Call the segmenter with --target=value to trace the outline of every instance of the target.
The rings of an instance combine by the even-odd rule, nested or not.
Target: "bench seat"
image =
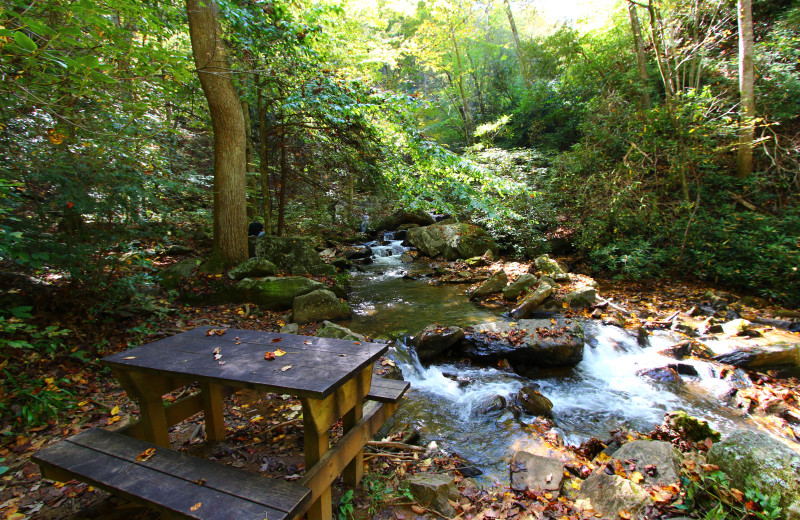
[[[410,386],[410,382],[387,379],[373,376],[370,390],[365,399],[387,403],[397,403]]]
[[[122,434],[95,428],[78,434],[36,453],[32,458],[40,467],[45,478],[62,481],[77,479],[130,500],[179,517],[197,519],[228,519],[232,518],[262,520],[288,520],[294,518],[311,499],[311,491],[301,485],[264,477],[208,460],[198,458],[157,446]],[[155,447],[152,457],[137,462],[144,452]]]

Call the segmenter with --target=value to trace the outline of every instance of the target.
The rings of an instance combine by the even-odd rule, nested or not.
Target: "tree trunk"
[[[285,223],[285,213],[287,181],[288,174],[287,169],[286,127],[284,124],[283,117],[281,117],[280,152],[280,179],[279,192],[278,211],[277,236],[283,236]]]
[[[265,233],[269,235],[272,234],[272,209],[269,176],[267,135],[268,129],[266,117],[267,112],[263,97],[263,83],[258,83],[257,111],[259,120],[259,132],[260,136],[259,149],[259,169],[261,193],[261,212],[263,216],[265,229]]]
[[[248,255],[245,178],[246,163],[245,146],[245,124],[239,99],[231,76],[218,18],[220,9],[213,0],[186,0],[191,43],[200,82],[209,106],[214,136],[214,186],[213,190],[214,254],[227,266],[235,265],[247,259]]]
[[[649,0],[647,6],[649,14],[650,29],[651,42],[653,45],[656,56],[656,60],[665,90],[667,101],[670,103],[675,94],[675,89],[674,72],[671,64],[670,53],[666,46],[663,34],[661,18],[659,11],[653,4],[653,0]]]
[[[739,76],[740,98],[740,118],[739,141],[737,162],[738,178],[745,178],[752,172],[753,160],[753,144],[755,129],[754,71],[754,44],[751,0],[738,0],[737,4],[739,36]]]
[[[509,0],[504,0],[506,12],[515,43],[522,76],[526,85],[530,90],[532,87],[532,82],[522,50],[517,28],[514,19],[513,14]]]
[[[633,2],[628,0],[628,8],[630,17],[638,68],[639,78],[641,83],[642,95],[641,105],[643,110],[648,110],[652,107],[649,89],[649,83],[646,58],[639,19],[636,6]]]
[[[456,59],[457,71],[457,82],[461,99],[467,143],[471,146],[474,142],[473,129],[473,123],[469,108],[468,103],[463,84],[463,71],[458,44],[453,30],[451,28],[451,35]]]

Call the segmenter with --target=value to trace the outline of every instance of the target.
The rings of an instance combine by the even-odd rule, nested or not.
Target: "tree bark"
[[[633,2],[629,0],[628,7],[631,23],[631,27],[633,36],[638,68],[639,78],[641,83],[642,93],[642,109],[649,110],[652,106],[649,88],[649,83],[646,58],[639,19],[636,6]]]
[[[453,44],[457,68],[457,82],[461,99],[466,138],[469,145],[472,145],[474,141],[473,128],[474,130],[473,123],[463,83],[463,71],[458,44],[454,32],[451,27],[451,37]]]
[[[267,109],[263,97],[263,92],[264,86],[263,82],[259,82],[257,100],[258,106],[257,110],[259,121],[259,169],[261,193],[261,212],[263,216],[266,235],[272,235],[272,209],[269,176],[267,135],[268,131],[267,118]]]
[[[739,37],[739,77],[740,99],[740,117],[739,140],[737,159],[738,178],[745,178],[752,172],[753,162],[753,144],[755,129],[754,68],[754,42],[751,0],[738,0],[737,4]]]
[[[509,0],[504,0],[505,7],[510,26],[515,43],[522,76],[527,87],[531,89],[532,85],[532,81],[524,58],[517,28],[514,19],[513,14]]]
[[[191,43],[200,82],[209,106],[214,136],[214,186],[213,190],[214,254],[227,266],[235,265],[248,258],[245,176],[246,166],[245,143],[245,128],[241,105],[231,76],[219,22],[219,9],[214,0],[186,0]]]

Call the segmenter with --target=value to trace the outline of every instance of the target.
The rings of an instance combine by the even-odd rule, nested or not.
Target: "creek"
[[[394,419],[396,425],[410,424],[418,429],[425,444],[434,441],[445,451],[459,454],[485,473],[483,479],[485,483],[507,479],[509,461],[516,451],[522,450],[545,456],[552,455],[551,447],[524,427],[538,419],[523,415],[517,420],[509,410],[493,414],[479,414],[481,404],[498,395],[510,401],[522,386],[533,381],[507,370],[466,366],[459,362],[422,366],[403,340],[433,323],[463,327],[498,320],[508,320],[502,314],[506,309],[487,309],[469,301],[463,284],[431,285],[423,279],[410,279],[407,275],[428,267],[416,262],[402,264],[398,258],[403,249],[396,240],[387,246],[373,247],[373,263],[352,274],[350,296],[354,317],[341,325],[374,338],[396,338],[389,352],[412,387]],[[714,365],[698,360],[682,361],[695,367],[698,376],[683,377],[683,384],[668,384],[651,381],[636,374],[639,370],[665,366],[676,361],[657,352],[683,339],[670,332],[656,332],[650,336],[649,346],[640,347],[634,332],[588,320],[584,322],[585,342],[583,361],[574,368],[542,372],[535,382],[553,404],[554,430],[566,444],[577,445],[592,437],[609,438],[609,431],[624,427],[647,432],[662,421],[665,412],[679,409],[706,420],[716,429],[724,433],[739,427],[747,427],[742,418],[722,406],[732,383],[718,378]]]

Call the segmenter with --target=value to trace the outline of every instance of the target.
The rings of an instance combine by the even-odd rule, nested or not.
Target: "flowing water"
[[[516,420],[510,411],[489,415],[477,413],[481,404],[498,395],[510,400],[530,380],[505,370],[464,366],[459,363],[422,366],[403,342],[403,336],[412,335],[433,323],[464,326],[505,319],[501,310],[486,309],[470,301],[464,293],[466,286],[456,284],[431,285],[425,281],[403,277],[422,267],[414,263],[402,264],[398,258],[403,248],[395,241],[384,247],[373,247],[374,263],[353,274],[350,301],[354,309],[353,320],[342,325],[375,338],[401,338],[392,344],[392,356],[412,386],[407,398],[395,415],[395,424],[412,424],[420,431],[424,442],[436,441],[442,449],[460,454],[485,472],[488,480],[505,478],[511,456],[519,450],[546,455],[549,447],[526,429],[524,423],[537,420],[526,416]],[[665,366],[676,361],[657,352],[681,340],[667,331],[650,335],[650,345],[642,349],[630,331],[587,320],[584,324],[586,342],[583,361],[576,368],[545,373],[534,381],[552,402],[556,431],[567,444],[578,444],[592,437],[607,438],[610,431],[624,426],[646,432],[662,421],[665,412],[680,409],[710,422],[713,427],[724,432],[744,425],[741,418],[720,406],[732,383],[718,378],[714,366],[699,360],[687,360],[698,372],[699,376],[685,377],[682,385],[657,383],[636,375],[638,370]]]

